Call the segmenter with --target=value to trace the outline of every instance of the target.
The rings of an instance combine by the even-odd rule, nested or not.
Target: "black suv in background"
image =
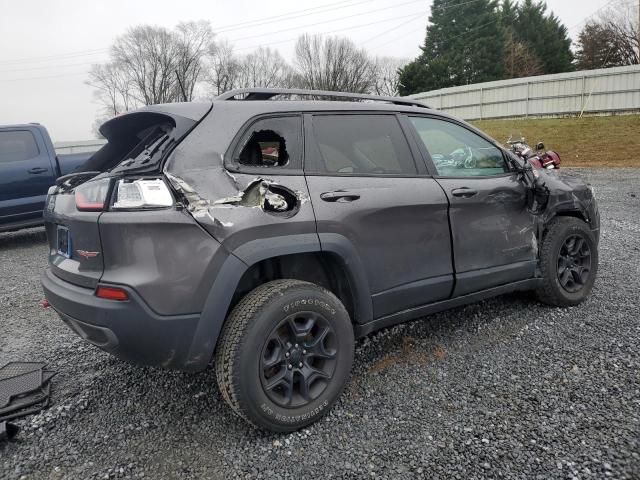
[[[354,353],[354,339],[385,327],[506,292],[535,290],[544,303],[563,306],[581,303],[592,289],[598,266],[599,213],[590,188],[574,178],[531,168],[474,127],[410,99],[315,91],[254,89],[229,92],[208,103],[155,105],[109,120],[100,129],[109,142],[88,161],[81,172],[63,178],[49,193],[45,213],[50,265],[41,276],[46,297],[65,323],[86,340],[115,355],[134,362],[195,371],[214,365],[221,393],[236,413],[260,428],[289,432],[316,421],[332,407],[348,380]]]

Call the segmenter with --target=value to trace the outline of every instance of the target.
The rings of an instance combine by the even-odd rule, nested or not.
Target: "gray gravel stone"
[[[13,360],[46,361],[58,374],[53,381],[53,405],[47,410],[18,422],[22,430],[17,441],[0,446],[0,479],[184,478],[542,478],[608,478],[627,479],[640,478],[640,299],[640,169],[573,170],[595,186],[602,217],[600,272],[592,297],[582,305],[571,309],[542,307],[529,295],[510,295],[431,316],[424,320],[382,331],[358,342],[353,377],[341,400],[324,420],[300,432],[277,436],[256,431],[232,414],[221,399],[211,370],[196,375],[128,365],[79,340],[52,312],[41,309],[39,275],[46,263],[46,247],[42,228],[0,235],[0,363]]]

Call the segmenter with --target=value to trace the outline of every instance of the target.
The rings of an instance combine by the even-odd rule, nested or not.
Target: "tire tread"
[[[549,263],[549,259],[554,256],[555,245],[559,236],[565,235],[567,230],[577,228],[593,239],[590,231],[584,221],[573,217],[556,217],[550,222],[545,235],[544,235],[539,256],[540,260],[539,264],[543,281],[539,285],[536,290],[536,297],[543,303],[553,306],[560,307],[574,305],[580,302],[571,301],[561,295],[554,283],[557,273],[555,270],[555,260]],[[594,274],[597,272],[597,251],[591,253],[596,265],[591,267]]]
[[[252,425],[257,428],[264,428],[252,419],[244,405],[239,393],[240,374],[234,367],[237,363],[237,359],[241,354],[243,339],[252,321],[260,316],[260,312],[270,301],[274,297],[288,290],[298,287],[313,287],[329,295],[334,296],[331,292],[313,283],[290,279],[269,281],[250,292],[235,306],[224,325],[216,351],[215,360],[216,375],[219,389],[224,399],[235,413]]]

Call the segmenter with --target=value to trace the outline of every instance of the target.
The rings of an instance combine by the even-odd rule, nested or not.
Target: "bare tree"
[[[177,93],[179,98],[186,96],[185,101],[191,101],[194,96],[194,92],[197,82],[200,80],[203,67],[203,61],[208,52],[213,41],[214,35],[209,22],[204,21],[179,23],[174,34],[175,48],[177,55],[174,59],[175,65],[175,72],[184,90],[184,96],[181,88]]]
[[[504,52],[504,70],[505,78],[520,78],[544,74],[544,67],[541,61],[532,49],[524,42],[517,39],[510,29],[506,33],[505,37]]]
[[[321,35],[311,35],[305,34],[298,38],[295,48],[295,64],[300,85],[304,88],[363,93],[371,91],[375,83],[375,65],[364,49],[358,49],[352,41],[346,38],[336,37],[328,37],[324,39]]]
[[[373,93],[386,96],[397,96],[399,87],[399,69],[409,63],[408,59],[389,57],[376,57],[374,62],[375,80],[373,87]]]
[[[204,80],[208,84],[211,96],[216,96],[233,89],[237,87],[240,73],[240,61],[233,51],[233,47],[225,40],[220,42],[211,42],[206,60]]]
[[[629,64],[628,51],[628,43],[621,38],[616,32],[611,29],[609,23],[603,23],[596,21],[590,21],[584,27],[580,33],[576,45],[576,50],[575,57],[577,70],[584,70],[613,67]]]
[[[98,101],[102,104],[105,115],[114,116],[137,106],[138,102],[132,96],[132,87],[130,78],[126,73],[124,69],[116,63],[111,62],[106,64],[93,64],[89,72],[89,78],[85,83],[95,88],[94,95]]]
[[[210,49],[214,35],[208,22],[188,22],[179,24],[173,31],[162,27],[142,26],[134,27],[116,39],[111,49],[109,62],[105,64],[96,64],[92,66],[86,83],[95,88],[94,95],[102,106],[99,118],[105,119],[142,105],[180,101],[194,99],[197,84],[202,80],[204,60]]]
[[[172,32],[163,27],[139,26],[131,29],[124,35],[116,39],[111,49],[111,56],[116,64],[122,67],[131,80],[132,90],[132,96],[146,105],[178,101],[181,96],[176,74],[177,60],[180,56],[179,47]]]
[[[637,7],[621,2],[610,8],[601,15],[599,24],[615,37],[612,49],[617,49],[611,54],[620,58],[623,65],[629,65],[640,64],[640,13]]]
[[[291,77],[291,69],[287,63],[278,51],[267,48],[261,47],[242,58],[239,63],[239,73],[237,81],[238,87],[242,88],[253,87],[273,88],[282,87],[290,87]]]

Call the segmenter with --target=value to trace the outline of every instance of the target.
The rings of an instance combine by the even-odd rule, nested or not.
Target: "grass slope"
[[[640,167],[640,115],[623,115],[618,116],[574,118],[531,119],[489,120],[471,122],[476,126],[501,143],[505,143],[511,133],[516,137],[522,134],[532,147],[539,141],[543,141],[547,149],[555,150],[561,155],[562,166],[573,167]]]

